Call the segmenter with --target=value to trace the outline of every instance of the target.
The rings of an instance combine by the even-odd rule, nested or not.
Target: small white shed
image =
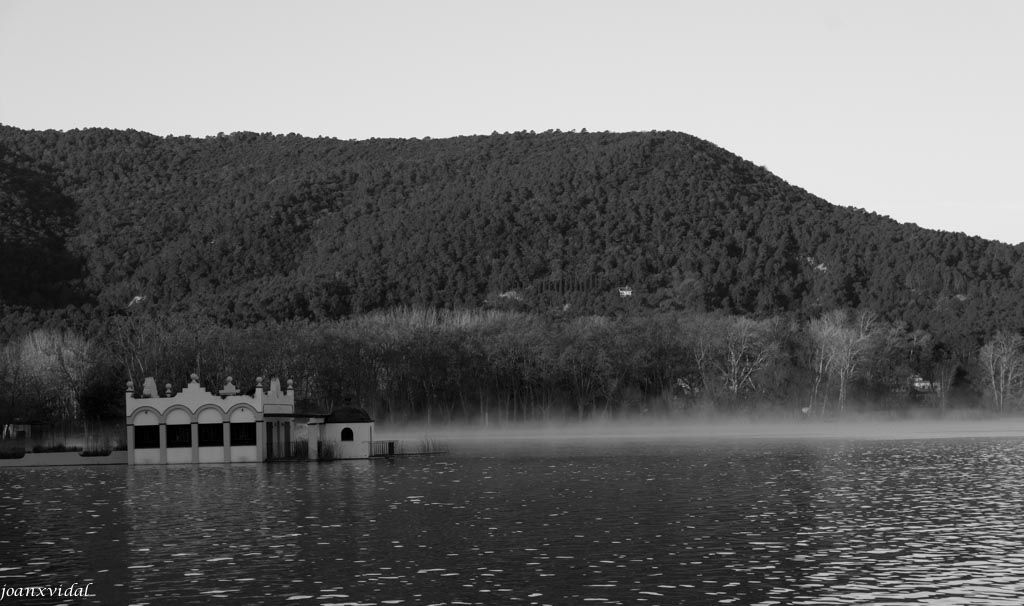
[[[320,425],[319,458],[324,459],[340,459],[367,458],[371,456],[371,447],[373,440],[374,421],[365,410],[352,407],[343,407],[334,410]]]

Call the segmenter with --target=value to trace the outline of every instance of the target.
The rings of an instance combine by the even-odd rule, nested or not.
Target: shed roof
[[[369,423],[374,421],[364,409],[353,407],[338,407],[333,410],[330,415],[325,418],[325,423]]]

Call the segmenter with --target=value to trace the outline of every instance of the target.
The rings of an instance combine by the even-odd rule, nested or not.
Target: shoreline
[[[376,431],[382,439],[460,441],[470,442],[492,440],[587,440],[672,439],[697,441],[712,439],[779,439],[796,440],[819,439],[884,440],[1024,437],[1024,417],[964,420],[922,420],[918,419],[829,421],[805,420],[790,422],[768,421],[728,421],[722,420],[655,422],[645,423],[587,422],[576,424],[528,424],[499,427],[478,427],[450,425],[383,427]]]

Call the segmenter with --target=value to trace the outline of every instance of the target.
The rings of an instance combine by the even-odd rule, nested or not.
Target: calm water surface
[[[300,604],[1019,604],[1024,591],[1024,442],[1012,438],[885,441],[660,440],[456,443],[450,456],[316,464],[0,469],[0,583],[9,587],[93,583],[94,603],[127,604],[283,603]]]

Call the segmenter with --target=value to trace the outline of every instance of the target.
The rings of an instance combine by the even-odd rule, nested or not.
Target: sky
[[[719,0],[633,1],[337,0],[0,0],[0,123],[27,129],[128,128],[157,134],[202,136],[247,131],[358,139],[377,137],[440,137],[520,131],[681,131],[712,142],[835,204],[863,209],[928,228],[959,232],[1015,244],[1024,241],[1024,213],[1019,208],[1024,105],[1024,2],[983,0]]]

